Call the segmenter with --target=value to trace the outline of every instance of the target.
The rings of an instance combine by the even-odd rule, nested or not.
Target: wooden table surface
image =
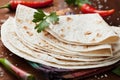
[[[14,65],[30,73],[34,74],[37,78],[39,80],[45,80],[45,79],[44,75],[42,75],[43,73],[36,70],[31,67],[27,62],[13,54],[7,49],[3,46],[2,42],[0,40],[0,57],[4,57],[11,61]],[[94,3],[91,4],[94,6],[96,6],[96,8],[103,9],[108,9],[115,8],[116,10],[116,12],[111,16],[104,18],[106,21],[107,22],[111,25],[118,26],[120,26],[120,0],[90,0]],[[81,80],[120,80],[120,77],[114,74],[110,71],[105,72],[97,75],[95,75]],[[45,8],[44,9],[44,10],[49,12],[51,11],[55,11],[66,8],[67,7],[68,7],[65,3],[64,0],[54,0],[54,4],[52,6]],[[14,75],[10,73],[3,67],[2,66],[1,64],[0,66],[0,80],[20,80],[18,79],[17,79]],[[12,12],[7,9],[1,9],[0,12],[0,27],[2,23],[10,16],[14,16],[14,13],[16,12]],[[0,0],[0,6],[4,5],[6,3],[10,1],[8,0]],[[70,7],[74,11],[77,13],[78,13],[77,8]],[[38,1],[40,0],[36,0]]]

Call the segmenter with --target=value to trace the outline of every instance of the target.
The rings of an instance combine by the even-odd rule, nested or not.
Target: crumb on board
[[[98,80],[100,80],[104,78],[107,78],[109,76],[106,74],[100,74],[102,75],[97,76],[99,75],[94,75],[94,78]]]

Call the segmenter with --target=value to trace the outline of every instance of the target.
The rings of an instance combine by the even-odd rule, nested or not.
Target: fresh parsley
[[[36,10],[38,11],[34,13],[34,19],[32,21],[36,24],[35,29],[37,29],[38,34],[39,33],[44,30],[45,30],[45,28],[49,27],[50,23],[53,23],[54,24],[58,22],[59,20],[58,15],[56,15],[56,12],[52,12],[48,15],[47,15],[41,10]]]

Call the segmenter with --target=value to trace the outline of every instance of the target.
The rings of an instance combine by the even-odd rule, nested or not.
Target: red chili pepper
[[[87,13],[98,13],[103,17],[108,16],[114,13],[115,10],[114,9],[108,10],[98,10],[90,5],[88,4],[83,4],[80,9],[82,11],[80,12]]]
[[[5,8],[9,8],[11,10],[15,10],[18,4],[26,5],[26,6],[34,8],[38,8],[45,7],[53,3],[53,0],[49,0],[37,1],[25,1],[21,0],[19,1],[15,0],[11,0],[8,4],[5,5],[0,7],[0,9]]]
[[[71,4],[79,6],[82,13],[97,13],[101,15],[103,17],[108,16],[114,13],[116,11],[114,9],[108,10],[98,10],[92,6],[90,5],[90,1],[88,0],[65,0],[66,2],[67,3],[71,5]]]

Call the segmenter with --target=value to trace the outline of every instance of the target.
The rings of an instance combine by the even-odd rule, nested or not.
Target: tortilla
[[[51,52],[57,54],[66,55],[64,56],[70,55],[75,56],[79,55],[88,56],[112,56],[111,51],[111,45],[107,44],[109,45],[93,46],[92,47],[92,48],[86,50],[86,49],[83,48],[87,46],[79,46],[79,48],[75,50],[79,50],[79,52],[75,51],[71,51],[63,48],[61,48],[66,46],[64,44],[62,47],[58,47],[55,43],[54,45],[55,41],[53,44],[50,44],[49,40],[45,41],[47,40],[41,38],[42,33],[36,33],[38,32],[34,29],[35,25],[32,21],[33,17],[33,15],[36,10],[34,10],[34,9],[19,5],[17,9],[15,18],[16,20],[16,30],[15,30],[17,35],[24,43],[24,44],[28,45],[29,48],[29,45],[31,49],[32,47],[32,49],[40,51],[43,50],[47,52]],[[30,13],[30,15],[24,16],[25,13],[26,15],[26,12]],[[74,47],[73,45],[71,49],[75,48]],[[66,48],[68,48],[72,45],[70,45]],[[22,14],[21,12],[22,10]]]
[[[109,28],[109,25],[101,18],[99,14],[82,14],[80,15],[69,15],[61,16],[59,17],[59,21],[58,23],[60,24],[52,24],[45,30],[47,31],[52,35],[58,39],[59,40],[66,43],[80,45],[91,45],[102,44],[115,43],[119,40],[119,36],[113,32],[111,28]],[[80,24],[75,24],[78,23]]]
[[[38,59],[29,55],[25,54],[24,52],[20,51],[12,46],[7,39],[6,35],[7,37],[8,33],[6,32],[10,30],[7,28],[6,27],[10,26],[12,22],[12,20],[10,19],[6,21],[5,24],[2,25],[1,32],[1,37],[2,41],[7,48],[15,54],[30,61],[31,61],[44,64],[45,65],[55,67],[67,69],[79,69],[77,68],[82,69],[80,68],[84,69],[85,67],[90,68],[91,67],[92,69],[95,65],[95,67],[97,66],[101,66],[103,64],[106,66],[107,65],[109,65],[105,63],[107,62],[101,64],[94,65],[90,65],[78,66],[70,66],[66,65],[68,66],[60,65],[53,63],[47,62],[40,59]],[[109,63],[109,64],[113,63],[117,61],[116,57],[114,61],[114,58],[113,61]],[[8,21],[11,21],[11,23],[6,22]]]
[[[106,50],[106,51],[111,49],[111,45],[107,44],[101,45],[93,45],[95,46],[92,45],[80,46],[81,45],[77,46],[79,45],[74,45],[68,44],[61,42],[47,32],[45,31],[40,33],[43,33],[41,35],[41,39],[42,39],[49,43],[50,44],[59,48],[61,48],[68,51],[73,52],[88,52],[96,50],[99,52],[99,50],[103,50],[102,49]],[[92,55],[92,54],[91,53],[91,55]]]
[[[80,56],[72,58],[73,57],[69,58],[71,57],[65,57],[64,55],[64,57],[60,55],[57,55],[53,53],[49,53],[42,51],[38,52],[34,50],[32,50],[27,47],[22,43],[18,37],[15,32],[15,27],[13,26],[15,26],[14,22],[14,18],[12,22],[13,22],[12,28],[13,27],[12,29],[11,26],[6,28],[9,29],[9,32],[6,32],[10,35],[6,36],[8,40],[9,43],[17,49],[27,54],[37,58],[40,59],[47,61],[50,61],[55,62],[55,60],[58,64],[58,60],[56,60],[58,59],[64,60],[68,60],[71,62],[69,63],[73,65],[72,61],[76,61],[74,60],[79,61],[80,61],[80,63],[79,62],[77,63],[74,64],[78,64],[82,63],[80,64],[86,64],[86,62],[82,62],[83,61],[87,61],[87,65],[88,63],[88,61],[95,61],[102,60],[106,59],[106,56],[105,58],[103,57],[104,58],[100,57],[86,57]],[[60,62],[62,63],[66,62],[64,61],[65,62]],[[92,62],[90,63],[93,64]],[[54,58],[52,57],[56,57]],[[58,58],[56,59],[55,58],[56,58]]]

